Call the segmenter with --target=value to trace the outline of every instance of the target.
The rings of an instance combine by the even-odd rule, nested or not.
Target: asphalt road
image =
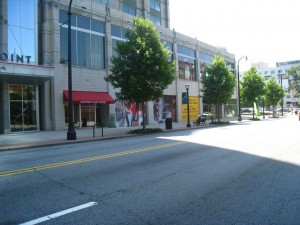
[[[143,225],[194,224],[260,224],[285,225],[300,224],[300,144],[299,139],[300,123],[295,115],[291,115],[285,118],[269,119],[264,121],[244,122],[240,124],[195,130],[191,130],[154,135],[80,144],[0,152],[0,224],[10,225],[17,224],[37,224],[74,225],[139,224]]]

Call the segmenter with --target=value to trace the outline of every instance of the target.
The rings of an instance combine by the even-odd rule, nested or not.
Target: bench
[[[196,126],[202,125],[206,125],[206,118],[202,116],[200,117],[195,121],[193,121],[193,126],[198,125]]]

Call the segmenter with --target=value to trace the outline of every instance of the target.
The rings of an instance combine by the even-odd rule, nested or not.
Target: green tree
[[[203,88],[204,98],[207,103],[216,105],[216,111],[217,109],[216,115],[219,123],[220,121],[219,105],[225,104],[230,100],[233,94],[236,83],[235,77],[234,76],[226,65],[224,58],[220,56],[216,55],[211,63],[212,64],[208,67],[206,69],[207,76],[203,80]]]
[[[261,75],[259,75],[255,67],[253,66],[247,71],[246,71],[242,81],[241,82],[241,91],[240,95],[242,104],[245,105],[249,106],[251,105],[253,109],[253,120],[255,114],[254,105],[255,101],[257,104],[259,100],[264,94],[264,88],[265,84],[264,79]]]
[[[275,117],[275,108],[278,103],[280,100],[280,99],[284,97],[284,92],[281,87],[276,81],[274,77],[270,77],[272,78],[266,83],[265,98],[265,100],[267,105],[272,105],[273,107],[273,117]]]
[[[126,33],[127,41],[119,43],[116,49],[118,56],[113,56],[111,60],[112,64],[110,69],[111,73],[104,79],[107,81],[115,88],[119,88],[119,92],[115,93],[118,100],[128,100],[128,101],[142,104],[143,116],[143,129],[146,129],[145,112],[144,106],[145,102],[152,101],[162,96],[164,89],[174,81],[176,77],[174,73],[174,62],[169,62],[169,51],[160,41],[159,35],[151,21],[147,19],[136,17],[134,21],[134,30]]]
[[[295,97],[299,97],[300,89],[300,66],[296,67],[292,67],[287,71],[288,75],[289,83],[289,90],[293,92],[293,94]]]

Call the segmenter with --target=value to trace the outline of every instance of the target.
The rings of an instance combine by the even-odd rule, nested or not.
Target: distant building
[[[191,113],[192,119],[208,108],[202,101],[201,82],[204,65],[208,65],[216,54],[223,56],[228,66],[233,70],[235,69],[235,59],[234,55],[224,50],[210,45],[170,29],[169,0],[87,0],[73,2],[71,6],[72,62],[73,110],[74,124],[76,128],[98,124],[105,126],[135,126],[140,124],[140,108],[136,105],[115,101],[116,90],[103,79],[109,74],[111,56],[117,53],[114,49],[119,41],[125,41],[125,32],[133,28],[133,22],[135,15],[150,19],[156,26],[162,41],[170,51],[170,60],[174,60],[176,64],[175,73],[178,77],[164,92],[163,97],[154,102],[147,102],[147,124],[162,122],[165,115],[171,116],[174,122],[179,121],[186,121],[186,106],[181,99],[186,92],[185,84],[190,83],[190,96],[193,109]],[[70,0],[21,0],[17,1],[0,0],[0,15],[4,16],[0,23],[0,134],[37,130],[58,130],[67,128],[69,119],[68,108],[68,12]],[[223,111],[223,116],[236,111],[236,97],[233,95],[232,101]]]
[[[257,69],[260,75],[264,76],[264,77],[266,81],[270,79],[272,77],[274,77],[281,86],[281,83],[285,94],[283,101],[283,107],[293,107],[295,102],[298,102],[300,99],[298,99],[299,95],[298,93],[294,93],[293,90],[291,90],[289,82],[289,77],[287,72],[290,68],[295,67],[295,68],[300,66],[300,60],[295,60],[293,61],[277,62],[275,67],[269,68],[271,67],[261,67],[261,65],[265,65],[263,63],[253,64]]]

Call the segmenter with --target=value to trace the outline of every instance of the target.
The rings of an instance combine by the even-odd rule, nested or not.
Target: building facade
[[[135,15],[150,19],[156,26],[162,41],[170,51],[170,60],[174,60],[176,65],[175,73],[178,77],[164,92],[164,96],[153,102],[147,102],[147,124],[163,122],[165,117],[172,117],[174,122],[187,120],[186,105],[183,100],[186,93],[185,84],[189,84],[191,120],[204,111],[209,110],[202,101],[201,82],[201,77],[205,76],[203,69],[205,65],[209,65],[215,54],[221,55],[231,69],[235,68],[235,56],[224,50],[207,44],[170,29],[169,0],[60,0],[0,0],[0,7],[1,22],[0,27],[0,120],[0,134],[38,130],[58,130],[67,128],[68,122],[68,20],[69,5],[71,13],[72,85],[74,127],[92,126],[96,124],[103,126],[135,126],[140,124],[140,106],[134,103],[114,101],[116,90],[103,79],[109,74],[110,62],[111,57],[116,53],[114,49],[119,41],[126,41],[125,34],[127,30],[133,29],[133,22]],[[236,112],[235,98],[233,95],[232,103],[223,107],[223,115]]]
[[[294,91],[292,87],[294,82],[292,77],[291,76],[287,71],[293,67],[296,68],[300,68],[300,60],[292,60],[294,61],[290,61],[278,62],[276,63],[276,67],[268,67],[267,64],[257,63],[258,64],[253,64],[257,69],[258,73],[264,77],[266,81],[270,79],[272,77],[274,77],[278,83],[278,84],[282,85],[283,91],[284,89],[283,107],[288,108],[297,108],[298,106],[299,96],[300,98],[299,93]],[[298,71],[298,74],[300,74],[300,71]],[[295,81],[299,83],[300,81]]]

